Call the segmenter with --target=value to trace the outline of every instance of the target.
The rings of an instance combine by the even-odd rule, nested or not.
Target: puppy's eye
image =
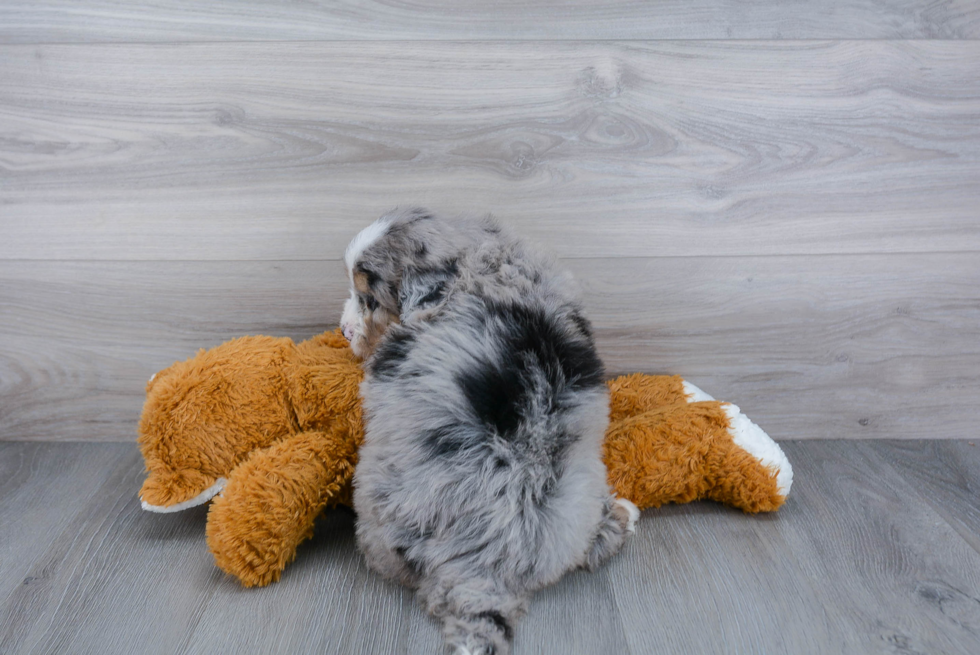
[[[368,310],[373,311],[378,308],[378,301],[372,296],[362,296],[361,299],[362,305],[366,306]]]

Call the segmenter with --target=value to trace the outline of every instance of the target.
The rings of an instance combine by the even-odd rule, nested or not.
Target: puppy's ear
[[[400,306],[400,319],[402,323],[409,323],[414,319],[430,313],[443,303],[453,281],[457,274],[456,260],[452,260],[441,266],[433,268],[406,270],[402,283],[399,296]]]

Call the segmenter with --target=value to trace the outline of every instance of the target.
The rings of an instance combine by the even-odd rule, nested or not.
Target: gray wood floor
[[[967,441],[849,441],[784,442],[797,476],[788,505],[774,515],[751,517],[707,502],[645,511],[636,536],[620,555],[595,574],[575,573],[535,597],[529,614],[516,631],[515,653],[599,653],[603,654],[978,653],[980,643],[980,449]],[[437,626],[419,611],[410,593],[369,573],[354,549],[351,514],[340,510],[327,515],[280,582],[261,590],[244,590],[214,567],[204,541],[204,508],[173,516],[142,512],[135,496],[142,477],[140,456],[133,444],[0,442],[0,653],[30,653],[442,653]]]

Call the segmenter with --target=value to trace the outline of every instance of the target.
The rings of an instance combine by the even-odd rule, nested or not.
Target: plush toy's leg
[[[207,529],[207,542],[218,566],[223,570],[238,577],[245,587],[262,586],[278,580],[285,566],[294,559],[297,546],[312,535],[315,519],[329,503],[349,502],[351,480],[356,459],[356,445],[346,432],[336,434],[310,431],[294,435],[255,453],[232,472],[223,493],[215,498],[209,510]]]
[[[729,403],[722,403],[722,408],[729,420],[729,433],[732,437],[734,445],[732,452],[737,453],[741,450],[748,454],[768,470],[775,473],[775,481],[778,494],[784,499],[788,496],[792,485],[793,477],[792,467],[785,455],[777,443],[757,425],[750,420],[736,405]]]
[[[610,392],[610,420],[614,422],[652,410],[680,403],[714,400],[711,396],[678,376],[654,375],[636,373],[619,377],[607,382]]]
[[[619,496],[630,500],[641,508],[656,507],[669,502],[681,503],[701,499],[712,499],[750,512],[771,511],[781,506],[789,492],[792,480],[792,468],[776,443],[732,405],[714,401],[703,401],[677,404],[648,411],[612,424],[606,436],[604,455],[611,484]]]

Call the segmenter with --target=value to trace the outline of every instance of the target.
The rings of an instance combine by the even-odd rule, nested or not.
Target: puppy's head
[[[361,357],[368,357],[384,333],[393,323],[408,323],[430,317],[444,301],[450,280],[456,275],[456,253],[458,249],[452,246],[452,228],[423,209],[392,211],[362,230],[349,244],[345,253],[345,261],[351,286],[350,296],[345,303],[341,323],[343,333],[348,339],[355,354]]]

